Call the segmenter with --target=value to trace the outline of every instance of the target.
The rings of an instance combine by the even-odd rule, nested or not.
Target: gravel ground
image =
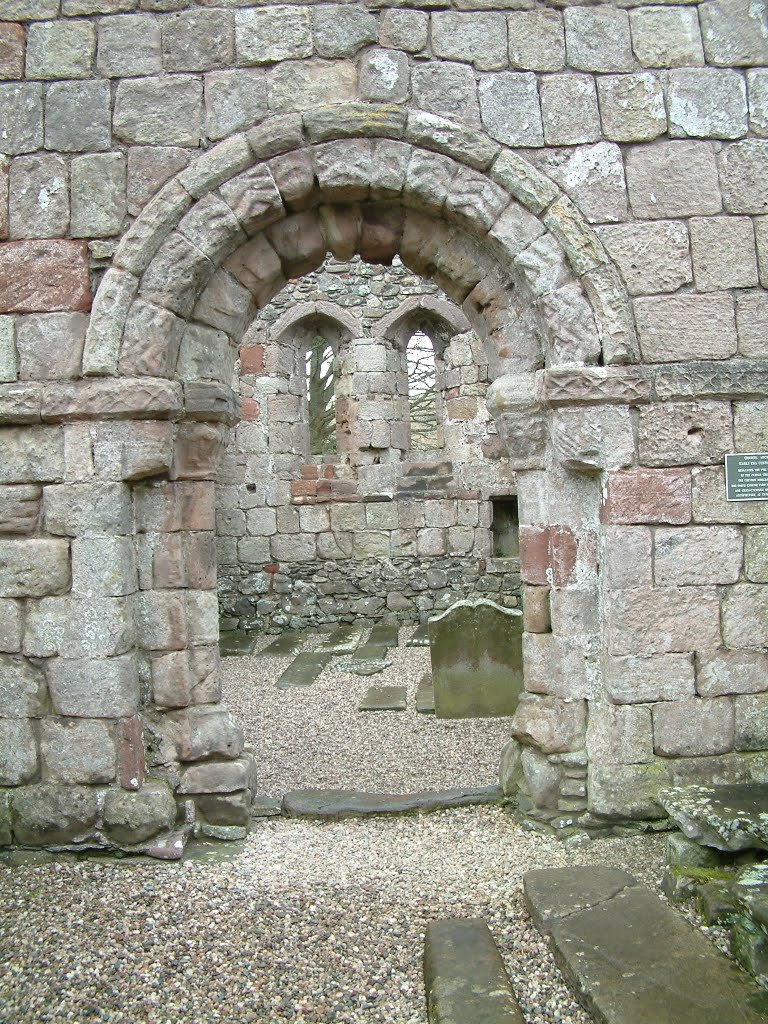
[[[605,839],[571,851],[555,839],[524,830],[514,816],[497,807],[477,807],[397,818],[331,823],[276,819],[260,820],[244,843],[198,847],[193,859],[174,865],[143,860],[69,859],[23,867],[0,867],[0,1024],[74,1021],[155,1024],[278,1022],[358,1024],[426,1024],[421,969],[425,922],[440,916],[480,916],[487,920],[505,959],[528,1024],[588,1024],[590,1018],[574,1003],[544,942],[531,926],[522,903],[520,876],[531,867],[602,863],[625,867],[646,883],[656,886],[662,871],[664,838]],[[261,752],[263,787],[271,793],[310,784],[400,789],[492,782],[505,724],[443,723],[407,712],[357,716],[357,699],[372,682],[416,682],[424,664],[423,650],[400,651],[387,677],[359,678],[340,672],[329,673],[311,690],[276,695],[271,684],[288,659],[230,659],[225,663],[226,691]]]

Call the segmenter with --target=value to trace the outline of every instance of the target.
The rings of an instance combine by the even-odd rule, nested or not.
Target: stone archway
[[[586,699],[600,695],[601,628],[598,614],[600,471],[624,464],[574,403],[626,400],[627,371],[608,368],[636,359],[634,336],[622,287],[599,241],[566,196],[522,158],[477,132],[433,116],[394,108],[350,103],[274,119],[216,146],[164,187],[124,236],[96,297],[83,355],[83,380],[46,389],[41,410],[46,423],[94,422],[105,465],[104,479],[62,496],[62,532],[76,543],[100,538],[109,577],[128,593],[135,572],[139,585],[132,612],[122,594],[99,607],[101,644],[53,663],[47,673],[58,711],[114,721],[121,733],[122,792],[107,793],[106,839],[124,845],[142,841],[146,829],[129,824],[160,806],[169,825],[168,796],[174,790],[188,822],[197,816],[214,829],[246,820],[253,779],[239,731],[218,699],[215,567],[212,572],[213,484],[228,426],[238,419],[237,402],[225,379],[250,318],[287,280],[317,266],[327,253],[386,262],[397,253],[413,271],[433,278],[462,309],[485,343],[493,380],[488,402],[520,479],[522,561],[531,610],[557,592],[552,628],[531,625],[526,640],[527,695],[516,720],[516,733],[526,744],[531,777],[545,758],[552,793],[585,768]],[[95,793],[82,816],[84,835],[100,822],[101,797]],[[584,807],[586,792],[571,786],[563,798]]]

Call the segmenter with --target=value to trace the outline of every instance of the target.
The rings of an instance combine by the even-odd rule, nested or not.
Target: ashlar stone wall
[[[38,845],[112,845],[176,856],[190,830],[242,830],[256,779],[236,725],[219,701],[213,484],[240,407],[228,377],[257,310],[328,256],[386,265],[397,255],[413,273],[432,279],[464,313],[484,347],[490,384],[486,402],[517,478],[527,682],[505,764],[531,802],[542,809],[616,817],[657,817],[660,786],[694,779],[765,779],[768,744],[768,502],[725,502],[723,455],[766,450],[768,219],[765,8],[752,0],[541,5],[494,9],[486,0],[407,8],[385,3],[254,5],[232,0],[0,0],[0,531],[0,766],[2,841]]]

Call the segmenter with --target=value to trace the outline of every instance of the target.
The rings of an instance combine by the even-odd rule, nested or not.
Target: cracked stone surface
[[[659,797],[662,805],[686,836],[704,845],[727,851],[738,851],[752,848],[768,850],[768,785],[754,782],[718,786],[692,786],[667,790]]]

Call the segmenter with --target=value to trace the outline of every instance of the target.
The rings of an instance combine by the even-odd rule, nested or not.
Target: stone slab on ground
[[[331,655],[326,653],[305,652],[298,655],[277,680],[276,687],[280,689],[308,686],[315,682],[331,659]]]
[[[220,636],[219,647],[221,657],[242,656],[252,655],[258,634],[239,631],[232,631],[222,632]]]
[[[373,675],[383,671],[393,663],[386,658],[387,648],[367,645],[358,648],[354,655],[346,665],[347,671],[357,675]]]
[[[269,644],[259,652],[260,656],[270,657],[281,656],[289,656],[294,657],[300,653],[305,637],[301,631],[289,631],[279,635]]]
[[[500,802],[503,798],[499,786],[469,787],[438,791],[425,791],[402,794],[384,794],[338,789],[301,789],[286,793],[283,798],[283,813],[290,817],[302,817],[326,819],[334,819],[382,814],[399,814],[438,810],[456,807]]]
[[[429,1024],[523,1024],[524,1019],[500,955],[486,922],[477,918],[430,921],[426,927],[424,958],[424,976]]]
[[[282,803],[281,798],[257,795],[252,800],[250,811],[250,817],[255,818],[270,817],[279,816],[282,812]]]
[[[417,712],[425,714],[434,714],[435,710],[434,696],[434,692],[431,673],[427,672],[421,676],[416,694],[416,708]]]
[[[752,783],[739,783],[726,785],[708,786],[695,785],[664,790],[658,800],[672,819],[686,836],[703,845],[734,852],[751,848],[768,850],[768,784]]]
[[[683,917],[628,874],[615,869],[591,866],[582,868],[556,868],[530,871],[523,876],[525,898],[535,923],[551,939],[558,962],[578,992],[580,1000],[601,1024],[765,1024],[768,996],[721,954],[702,933],[692,927]]]
[[[403,686],[372,686],[367,691],[357,710],[362,711],[405,711],[407,706],[407,688]]]
[[[415,630],[405,645],[408,647],[429,647],[429,628],[428,623],[421,623]]]
[[[364,632],[364,627],[356,624],[342,625],[336,629],[318,645],[318,650],[336,655],[352,654],[358,647]]]
[[[399,628],[396,624],[378,623],[372,627],[368,638],[366,642],[368,647],[388,648],[397,647],[399,644]]]

